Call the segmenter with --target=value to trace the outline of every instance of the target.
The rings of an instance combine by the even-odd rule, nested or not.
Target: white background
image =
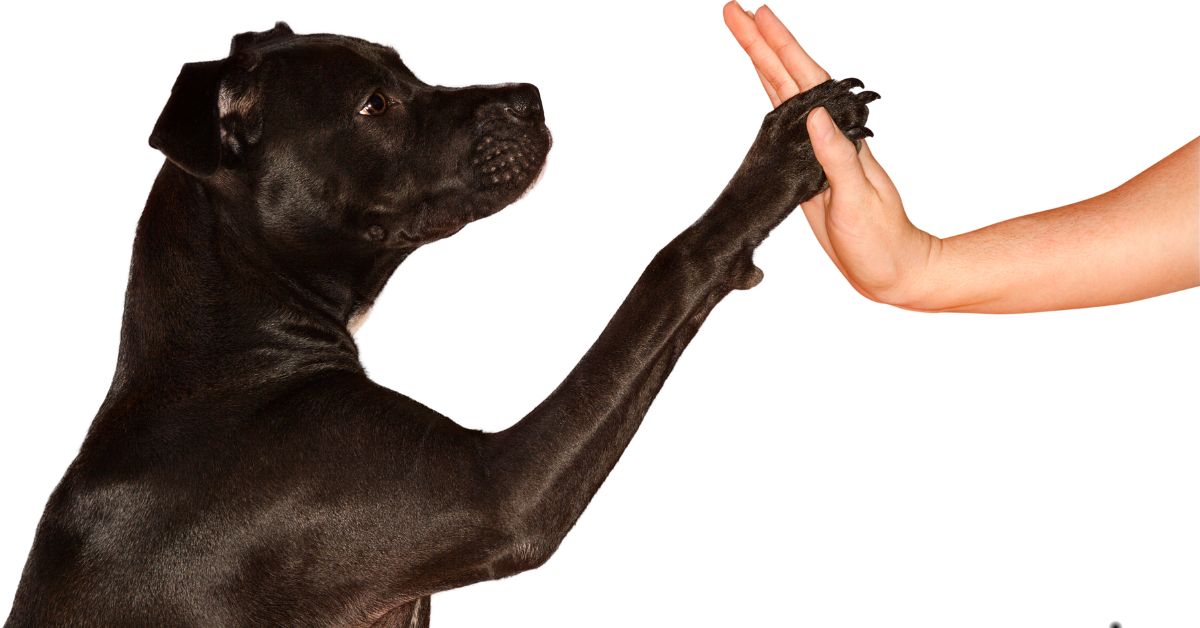
[[[865,301],[842,280],[798,214],[775,232],[756,257],[767,278],[756,290],[733,294],[717,309],[682,359],[626,454],[554,558],[535,572],[435,596],[434,626],[887,626],[1164,627],[1200,625],[1200,412],[1196,412],[1199,290],[1116,307],[1020,316],[936,315],[907,312]],[[452,2],[421,3],[202,3],[137,10],[104,3],[3,10],[3,214],[0,231],[4,347],[0,433],[0,612],[6,613],[44,501],[72,458],[112,376],[133,229],[162,157],[145,142],[182,62],[224,57],[230,35],[287,20],[299,32],[342,32],[393,45],[423,80],[448,85],[528,80],[540,86],[555,142],[544,178],[522,202],[416,254],[399,269],[358,339],[371,376],[474,428],[506,427],[548,393],[589,345],[654,252],[706,208],[739,163],[769,105],[748,62],[721,22],[721,4]],[[942,237],[1092,196],[1112,188],[1195,137],[1200,128],[1200,47],[1184,2],[1010,3],[780,2],[775,9],[834,76],[858,76],[885,97],[872,107],[873,150],[898,184],[914,223]]]

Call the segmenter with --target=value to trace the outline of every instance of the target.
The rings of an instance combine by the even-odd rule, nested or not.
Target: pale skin
[[[864,141],[859,150],[838,131],[822,108],[811,112],[807,124],[814,151],[830,182],[829,189],[800,205],[819,243],[851,285],[868,299],[912,310],[1002,313],[1045,311],[1118,304],[1200,286],[1200,137],[1193,140],[1117,188],[1088,200],[1012,219],[949,238],[938,238],[917,228],[908,220],[898,191]],[[750,57],[773,106],[830,78],[812,59],[766,5],[751,14],[732,1],[723,7],[726,24]]]

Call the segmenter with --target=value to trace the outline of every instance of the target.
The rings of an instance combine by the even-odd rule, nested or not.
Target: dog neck
[[[365,311],[405,255],[396,255],[352,279],[342,268],[300,278],[277,263],[228,217],[237,211],[249,212],[253,208],[232,206],[234,199],[212,194],[203,184],[168,161],[159,173],[138,226],[131,264],[114,392],[130,381],[179,384],[194,388],[221,371],[222,364],[237,365],[240,372],[252,371],[263,379],[296,377],[331,369],[361,371],[358,355],[348,324],[353,315]],[[257,382],[253,376],[244,384]]]

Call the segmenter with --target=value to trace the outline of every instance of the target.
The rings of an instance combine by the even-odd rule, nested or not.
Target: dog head
[[[291,262],[303,259],[318,264],[371,266],[371,260],[387,251],[404,252],[454,233],[473,220],[495,213],[521,196],[539,175],[551,143],[537,89],[528,83],[454,88],[432,86],[416,78],[393,49],[351,37],[323,34],[297,35],[282,21],[269,31],[236,35],[226,60],[184,64],[149,142],[220,199],[232,199],[241,233],[252,234]]]

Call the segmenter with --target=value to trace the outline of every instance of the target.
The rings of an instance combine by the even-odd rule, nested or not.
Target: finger
[[[773,108],[778,106],[782,102],[774,88],[758,68],[756,67],[755,69],[760,81],[770,100]],[[747,10],[745,12],[748,17],[753,19],[754,15],[753,11]]]
[[[775,90],[768,80],[757,67],[755,69],[760,81],[772,104],[773,108],[778,106],[782,102]],[[745,10],[744,13],[751,19],[753,19],[754,15],[753,11]]]
[[[795,38],[768,6],[764,5],[753,16],[759,32],[778,58],[801,91],[805,91],[829,79],[830,75],[822,68],[804,51]]]
[[[799,88],[779,58],[763,38],[759,32],[754,19],[750,18],[736,2],[730,2],[724,6],[723,14],[727,26],[738,42],[750,57],[756,68],[774,89],[778,97],[784,100],[800,92]]]
[[[872,191],[871,185],[864,172],[854,144],[841,133],[827,111],[820,106],[808,113],[807,126],[814,153],[824,170],[834,194],[840,196],[844,194],[864,194]]]
[[[758,72],[756,67],[756,71],[762,85],[772,103],[773,108],[778,106],[782,102],[774,88],[766,77],[760,72]]]
[[[889,176],[879,163],[875,159],[866,141],[862,140],[859,152],[859,158],[865,175],[878,195],[890,204],[899,202],[899,193]]]

